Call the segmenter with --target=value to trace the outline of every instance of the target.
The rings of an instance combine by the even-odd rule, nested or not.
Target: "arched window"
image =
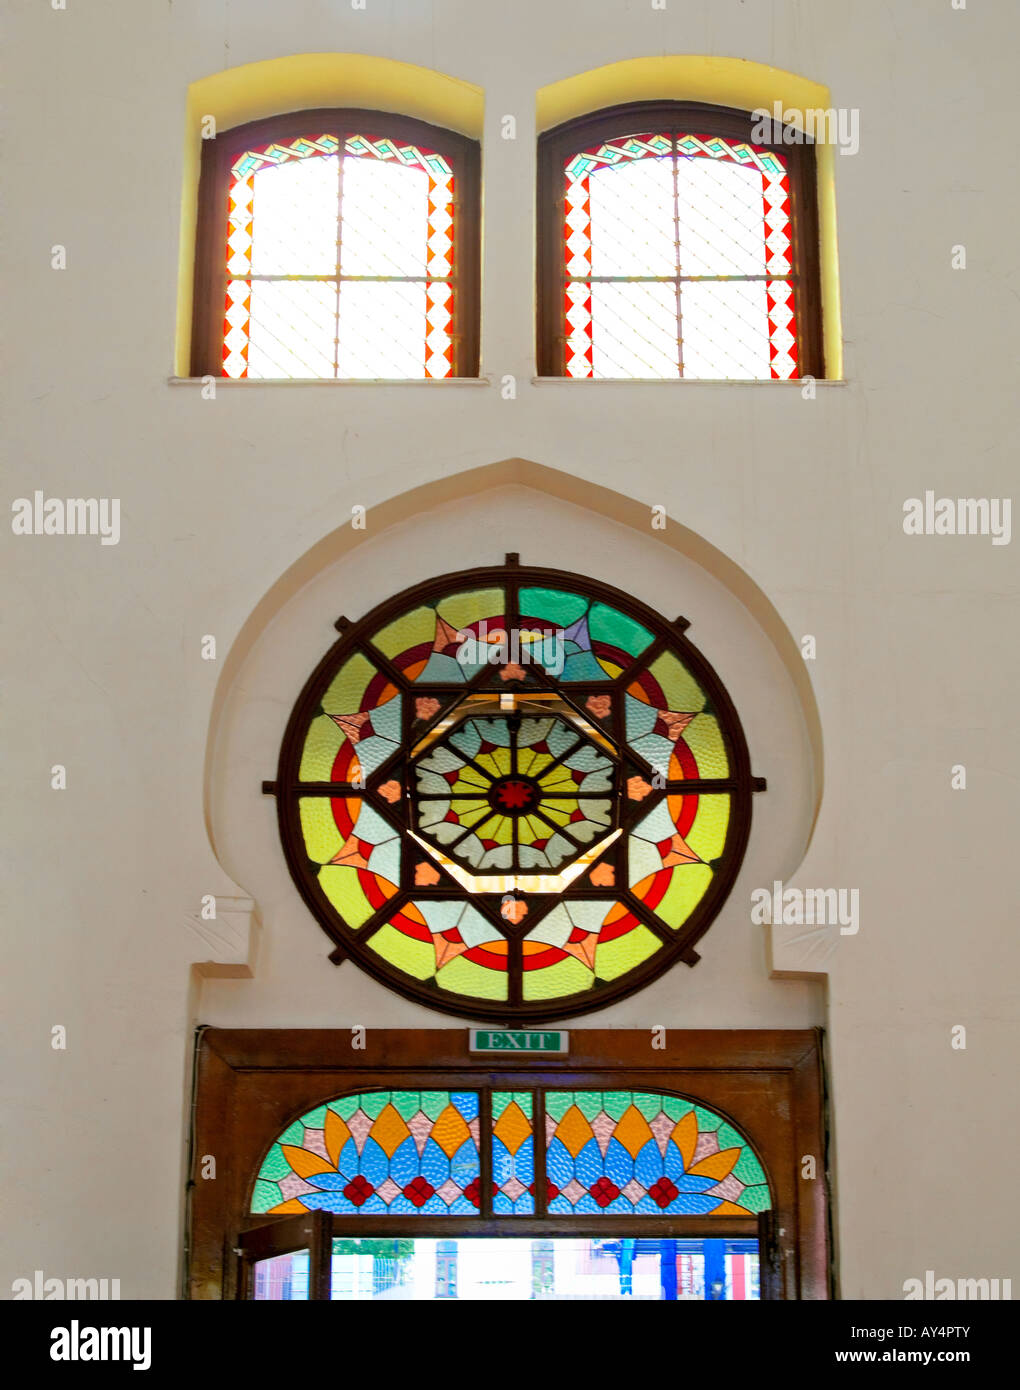
[[[645,985],[679,960],[696,963],[694,945],[719,911],[739,869],[749,833],[752,778],[746,745],[733,704],[712,669],[684,635],[685,620],[671,622],[615,589],[581,576],[520,566],[511,555],[506,566],[448,575],[412,588],[354,623],[339,621],[342,636],[305,685],[285,733],[276,781],[264,786],[277,797],[282,841],[292,875],[309,908],[336,944],[332,960],[348,958],[397,991],[442,1011],[492,1020],[560,1018],[602,1006]]]
[[[192,372],[237,378],[406,379],[477,375],[478,365],[478,144],[462,136],[407,117],[357,110],[314,110],[268,119],[222,132],[203,146],[195,275]]]
[[[766,1175],[748,1140],[717,1112],[680,1096],[648,1091],[580,1091],[542,1088],[524,1091],[380,1091],[342,1096],[301,1115],[272,1144],[255,1180],[250,1209],[253,1214],[286,1215],[319,1210],[346,1217],[482,1216],[643,1217],[752,1217],[772,1206]],[[489,1178],[488,1193],[482,1179],[483,1157]],[[483,1132],[491,1152],[483,1155]]]
[[[823,375],[818,274],[818,232],[813,151],[810,141],[783,142],[783,132],[743,111],[700,104],[639,103],[609,109],[562,125],[540,137],[539,178],[539,370],[542,375],[592,378],[783,379]]]

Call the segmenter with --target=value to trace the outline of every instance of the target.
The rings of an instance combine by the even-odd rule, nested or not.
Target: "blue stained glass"
[[[650,734],[658,721],[658,711],[648,704],[629,695],[624,696],[626,737],[633,744],[638,739]]]
[[[385,1152],[370,1136],[366,1141],[362,1152],[359,1170],[363,1177],[376,1187],[380,1186],[386,1179],[389,1174],[390,1162]]]
[[[604,1171],[607,1177],[619,1187],[625,1186],[634,1176],[634,1160],[617,1140],[611,1139],[608,1146],[604,1162]],[[594,1181],[598,1176],[597,1171],[589,1181]],[[580,1181],[586,1181],[581,1176],[579,1170],[578,1174]]]
[[[481,1197],[477,1126],[479,1098],[476,1092],[368,1092],[320,1104],[287,1128],[266,1157],[254,1184],[251,1210],[276,1214],[318,1209],[336,1214],[477,1215]],[[551,1214],[752,1215],[770,1206],[769,1181],[741,1132],[710,1111],[678,1097],[641,1092],[549,1092],[547,1097],[552,1133],[545,1152]],[[493,1211],[498,1215],[534,1214],[535,1161],[532,1092],[495,1092],[492,1098],[492,1147]]]
[[[566,644],[567,653],[561,679],[568,682],[589,681],[598,681],[608,679],[607,673],[590,651],[570,653],[569,648],[570,644]]]
[[[511,1215],[533,1214],[535,1210],[534,1187],[534,1162],[533,1099],[530,1092],[495,1092],[492,1097],[493,1117],[492,1155],[494,1195],[492,1208],[496,1214]]]
[[[652,1139],[642,1148],[633,1164],[633,1175],[645,1188],[649,1188],[664,1174],[664,1161],[657,1144]]]
[[[364,771],[369,774],[373,772],[389,757],[395,752],[394,743],[387,739],[377,735],[372,735],[357,742],[357,755]]]
[[[473,1178],[478,1175],[478,1151],[472,1140],[462,1146],[454,1156],[449,1166],[449,1174],[460,1188],[467,1187]]]
[[[639,739],[630,740],[632,748],[656,770],[660,772],[665,776],[669,771],[669,763],[675,745],[660,735],[650,734]]]
[[[420,1159],[414,1139],[410,1137],[399,1145],[389,1160],[389,1177],[400,1187],[407,1186],[420,1172],[434,1186],[439,1186],[449,1175],[449,1165],[441,1150],[431,1140],[427,1141]]]
[[[424,669],[417,679],[423,682],[450,683],[464,683],[476,669],[458,661],[455,657],[433,651]]]
[[[466,1121],[477,1118],[479,1113],[479,1098],[476,1092],[452,1092],[449,1097],[450,1101]]]
[[[382,705],[371,710],[371,725],[376,734],[393,741],[399,743],[402,737],[401,707],[402,697],[397,695]]]
[[[570,1182],[574,1175],[573,1170],[574,1165],[569,1153],[563,1144],[558,1140],[554,1138],[548,1147],[546,1164],[548,1178],[558,1187],[564,1187]]]

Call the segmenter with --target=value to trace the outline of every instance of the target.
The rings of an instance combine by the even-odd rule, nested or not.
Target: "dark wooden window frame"
[[[791,209],[792,274],[795,290],[799,377],[824,378],[816,170],[813,143],[798,131],[798,143],[751,141],[756,118],[748,111],[704,103],[655,101],[623,104],[590,113],[553,128],[539,136],[537,219],[537,347],[538,375],[548,377],[565,377],[564,291],[565,276],[563,252],[564,166],[569,157],[603,141],[645,130],[686,131],[749,142],[782,155],[788,167]]]
[[[766,779],[752,775],[750,756],[737,711],[715,669],[686,636],[687,618],[668,622],[646,604],[598,580],[550,568],[522,566],[513,552],[504,565],[445,574],[402,591],[354,623],[342,616],[335,625],[342,634],[309,677],[293,709],[283,737],[276,778],[262,783],[262,791],[276,798],[280,838],[293,881],[317,923],[335,944],[329,959],[339,966],[348,958],[396,993],[443,1013],[511,1026],[558,1020],[594,1012],[645,987],[680,961],[692,967],[701,959],[695,947],[723,907],[739,873],[750,834],[753,793],[766,790]],[[303,783],[298,778],[305,733],[335,672],[376,631],[411,606],[447,593],[495,584],[506,586],[508,627],[519,626],[518,594],[522,585],[533,584],[576,590],[623,610],[656,634],[656,639],[639,660],[644,665],[670,647],[704,688],[716,713],[729,758],[730,776],[670,782],[649,798],[629,806],[620,786],[624,832],[653,809],[654,799],[680,793],[726,792],[731,796],[730,823],[723,860],[703,898],[679,930],[670,930],[627,889],[626,832],[601,858],[616,865],[617,894],[641,923],[661,940],[662,948],[613,982],[586,992],[549,1000],[526,1000],[518,996],[520,942],[535,920],[515,929],[499,923],[482,896],[472,898],[475,909],[489,916],[510,942],[510,984],[507,1002],[456,996],[414,979],[365,947],[368,939],[406,899],[450,894],[449,886],[426,890],[415,885],[409,871],[410,856],[404,853],[398,893],[355,931],[348,928],[323,893],[304,846],[298,807],[298,796],[350,791],[350,784]],[[394,807],[381,801],[376,788],[400,772],[411,740],[413,693],[469,694],[487,678],[485,672],[464,685],[409,683],[378,650],[369,649],[370,658],[405,694],[401,748],[370,775],[359,794],[385,818],[403,828]],[[585,690],[618,693],[634,675],[629,668],[619,678],[577,683]],[[631,749],[625,758],[649,778],[655,771]],[[614,735],[619,747],[625,742],[622,716],[618,707]],[[418,739],[445,716],[441,708],[430,723],[413,735]],[[562,901],[584,893],[583,887],[571,886]],[[521,688],[512,680],[502,687],[510,691]]]
[[[820,1030],[667,1030],[662,1049],[654,1048],[652,1029],[575,1030],[569,1056],[471,1056],[466,1029],[398,1030],[369,1028],[361,1050],[354,1050],[351,1030],[201,1030],[196,1051],[184,1297],[203,1300],[246,1297],[251,1260],[306,1244],[311,1249],[312,1298],[328,1296],[329,1236],[452,1237],[611,1235],[689,1238],[725,1235],[760,1239],[763,1298],[827,1299],[830,1295],[826,1142]],[[747,1138],[764,1166],[774,1205],[760,1220],[732,1217],[492,1216],[489,1183],[490,1150],[482,1133],[482,1207],[477,1217],[395,1216],[264,1216],[249,1212],[254,1181],[268,1149],[294,1118],[341,1094],[384,1089],[644,1089],[680,1095],[717,1110]],[[817,1177],[803,1177],[804,1155],[815,1156]],[[203,1177],[209,1155],[215,1159],[215,1178]]]
[[[196,233],[191,358],[192,376],[223,375],[223,318],[228,276],[226,264],[229,174],[236,157],[248,149],[311,134],[337,134],[341,150],[343,135],[356,133],[383,136],[433,149],[448,161],[454,174],[454,250],[453,377],[477,377],[479,368],[480,242],[480,143],[453,131],[406,116],[357,108],[314,108],[267,118],[228,129],[203,142]]]

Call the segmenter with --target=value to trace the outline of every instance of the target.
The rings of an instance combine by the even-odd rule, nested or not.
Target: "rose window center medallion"
[[[452,726],[425,747],[414,760],[410,791],[414,829],[435,860],[449,869],[459,865],[464,872],[462,880],[474,893],[549,888],[549,881],[603,843],[616,828],[617,755],[611,743],[574,714],[541,716],[524,711],[541,709],[540,701],[527,695],[498,697],[509,712],[485,696],[470,697],[453,716]],[[474,712],[493,704],[495,713]]]

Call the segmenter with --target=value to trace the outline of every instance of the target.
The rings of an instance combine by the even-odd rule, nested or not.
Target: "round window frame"
[[[750,835],[753,793],[766,790],[766,779],[752,775],[749,750],[736,707],[711,663],[685,636],[690,621],[681,616],[671,621],[642,601],[602,581],[570,571],[520,564],[517,554],[508,554],[504,564],[448,572],[408,587],[373,607],[355,622],[341,616],[334,624],[340,635],[308,677],[292,709],[281,743],[276,780],[263,782],[262,791],[275,797],[280,838],[290,875],[309,911],[335,947],[328,958],[338,966],[348,958],[367,974],[404,998],[449,1016],[511,1027],[537,1025],[597,1012],[636,993],[666,974],[679,960],[692,967],[701,959],[695,948],[725,905],[741,868]],[[364,928],[350,929],[319,887],[302,833],[298,801],[316,783],[300,782],[299,771],[307,730],[333,677],[352,653],[360,650],[379,667],[379,654],[371,647],[370,636],[413,608],[454,593],[495,586],[506,588],[507,629],[519,626],[518,595],[521,587],[552,587],[576,593],[619,609],[653,633],[653,643],[617,678],[606,677],[604,693],[626,688],[636,669],[643,670],[662,653],[671,650],[703,689],[716,717],[729,762],[728,777],[684,779],[684,793],[726,792],[730,797],[730,814],[722,853],[710,885],[680,928],[672,930],[661,919],[653,928],[663,947],[615,980],[551,1000],[513,998],[514,971],[508,966],[508,1000],[500,1001],[442,991],[433,980],[420,982],[365,947]],[[644,926],[654,916],[634,900],[629,885],[605,890],[624,900]],[[420,684],[405,678],[397,685],[403,697],[427,695],[438,682]],[[405,883],[384,906],[393,913],[414,894],[414,886]],[[401,823],[403,873],[407,830]],[[601,682],[576,682],[587,693]],[[400,743],[401,756],[410,763],[407,743]],[[464,902],[475,902],[475,895],[460,889]],[[571,686],[556,679],[556,689]],[[672,782],[659,795],[668,797]]]

